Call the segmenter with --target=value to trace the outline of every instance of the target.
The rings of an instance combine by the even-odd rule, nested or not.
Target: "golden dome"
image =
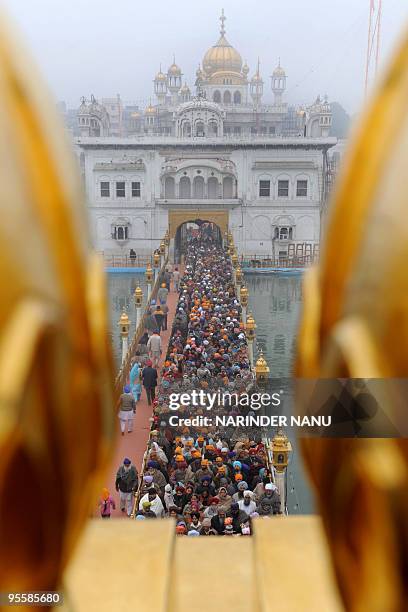
[[[185,84],[181,87],[180,91],[183,93],[190,93],[190,90],[187,84],[188,83],[183,83]]]
[[[220,20],[222,25],[220,33],[221,35],[217,43],[207,51],[203,59],[203,70],[210,76],[217,72],[229,72],[241,74],[242,65],[243,63],[240,55],[230,44],[225,37],[225,28],[224,26],[225,18],[223,10]]]
[[[246,76],[248,75],[250,70],[248,64],[245,62],[244,66],[242,68],[242,73]]]
[[[210,75],[216,72],[241,72],[242,64],[242,59],[239,53],[229,44],[224,35],[222,35],[216,44],[207,51],[203,59],[203,67],[206,73]]]

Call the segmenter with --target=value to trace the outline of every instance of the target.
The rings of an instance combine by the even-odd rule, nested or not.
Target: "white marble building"
[[[213,221],[224,231],[228,228],[232,231],[240,254],[280,257],[293,253],[297,245],[308,245],[309,250],[319,243],[322,210],[325,199],[327,152],[337,141],[330,137],[331,111],[328,102],[319,98],[307,109],[290,109],[283,100],[287,77],[279,63],[272,76],[273,104],[262,104],[263,86],[259,63],[254,76],[248,81],[249,68],[225,38],[224,16],[221,17],[221,37],[207,52],[197,73],[196,96],[192,98],[187,84],[182,84],[182,70],[173,62],[165,76],[160,70],[154,82],[157,105],[149,104],[138,123],[136,116],[132,133],[121,138],[111,135],[107,110],[95,100],[82,102],[78,115],[81,137],[74,138],[85,185],[95,248],[106,253],[151,252],[169,227],[173,246],[181,223],[198,219]]]

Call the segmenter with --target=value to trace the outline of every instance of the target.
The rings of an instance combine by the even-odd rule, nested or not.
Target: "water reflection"
[[[134,300],[133,295],[137,286],[140,286],[144,295],[143,305],[146,303],[147,289],[144,273],[109,273],[107,276],[107,284],[109,300],[110,334],[113,349],[115,364],[119,370],[121,357],[121,341],[117,324],[122,311],[126,311],[131,321],[129,338],[132,338],[135,332],[135,325],[136,317]]]
[[[273,377],[289,377],[292,373],[296,339],[296,331],[301,307],[302,295],[302,276],[292,276],[288,277],[280,276],[248,275],[246,279],[249,295],[249,306],[253,313],[257,324],[256,339],[258,350],[262,349],[268,362]]]
[[[302,304],[302,276],[279,276],[247,275],[246,281],[249,292],[249,306],[253,313],[257,325],[256,336],[257,350],[262,349],[269,365],[272,377],[286,379],[292,376],[296,347],[297,328]],[[292,443],[293,451],[288,471],[288,508],[290,514],[305,513],[310,513],[314,511],[314,503],[307,477],[304,472],[296,437],[288,430],[287,433]],[[283,414],[290,414],[293,410],[293,397],[291,388],[284,384],[285,398],[283,409]]]

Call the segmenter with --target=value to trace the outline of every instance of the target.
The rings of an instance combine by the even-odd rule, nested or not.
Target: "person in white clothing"
[[[159,333],[155,331],[150,337],[147,343],[147,348],[148,352],[153,364],[153,368],[156,368],[158,365],[162,349],[162,342]]]
[[[165,514],[164,506],[160,498],[157,494],[156,489],[152,488],[140,499],[139,506],[139,510],[143,510],[143,504],[146,500],[151,503],[150,510],[155,514],[157,518],[163,518]]]
[[[243,499],[241,499],[238,503],[239,509],[245,511],[249,517],[254,511],[255,513],[257,505],[253,499],[253,495],[252,491],[246,490],[244,493]]]

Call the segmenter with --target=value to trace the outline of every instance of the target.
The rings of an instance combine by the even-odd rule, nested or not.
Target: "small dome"
[[[168,75],[175,76],[181,76],[181,70],[174,61],[173,63],[168,69]]]
[[[263,83],[263,81],[261,76],[258,71],[252,78],[251,81],[251,83]]]
[[[188,83],[184,83],[184,84],[181,88],[180,92],[183,93],[190,93],[190,90],[187,84]]]
[[[248,75],[250,70],[248,64],[245,62],[244,66],[242,68],[242,73],[246,76]]]
[[[151,105],[151,103],[146,107],[145,111],[145,115],[152,115],[156,114],[156,111],[155,107]]]
[[[166,76],[165,74],[161,72],[161,70],[156,74],[155,79],[155,81],[166,81]]]
[[[278,65],[273,72],[273,76],[278,77],[285,77],[286,75],[285,71],[281,66],[279,61]]]

